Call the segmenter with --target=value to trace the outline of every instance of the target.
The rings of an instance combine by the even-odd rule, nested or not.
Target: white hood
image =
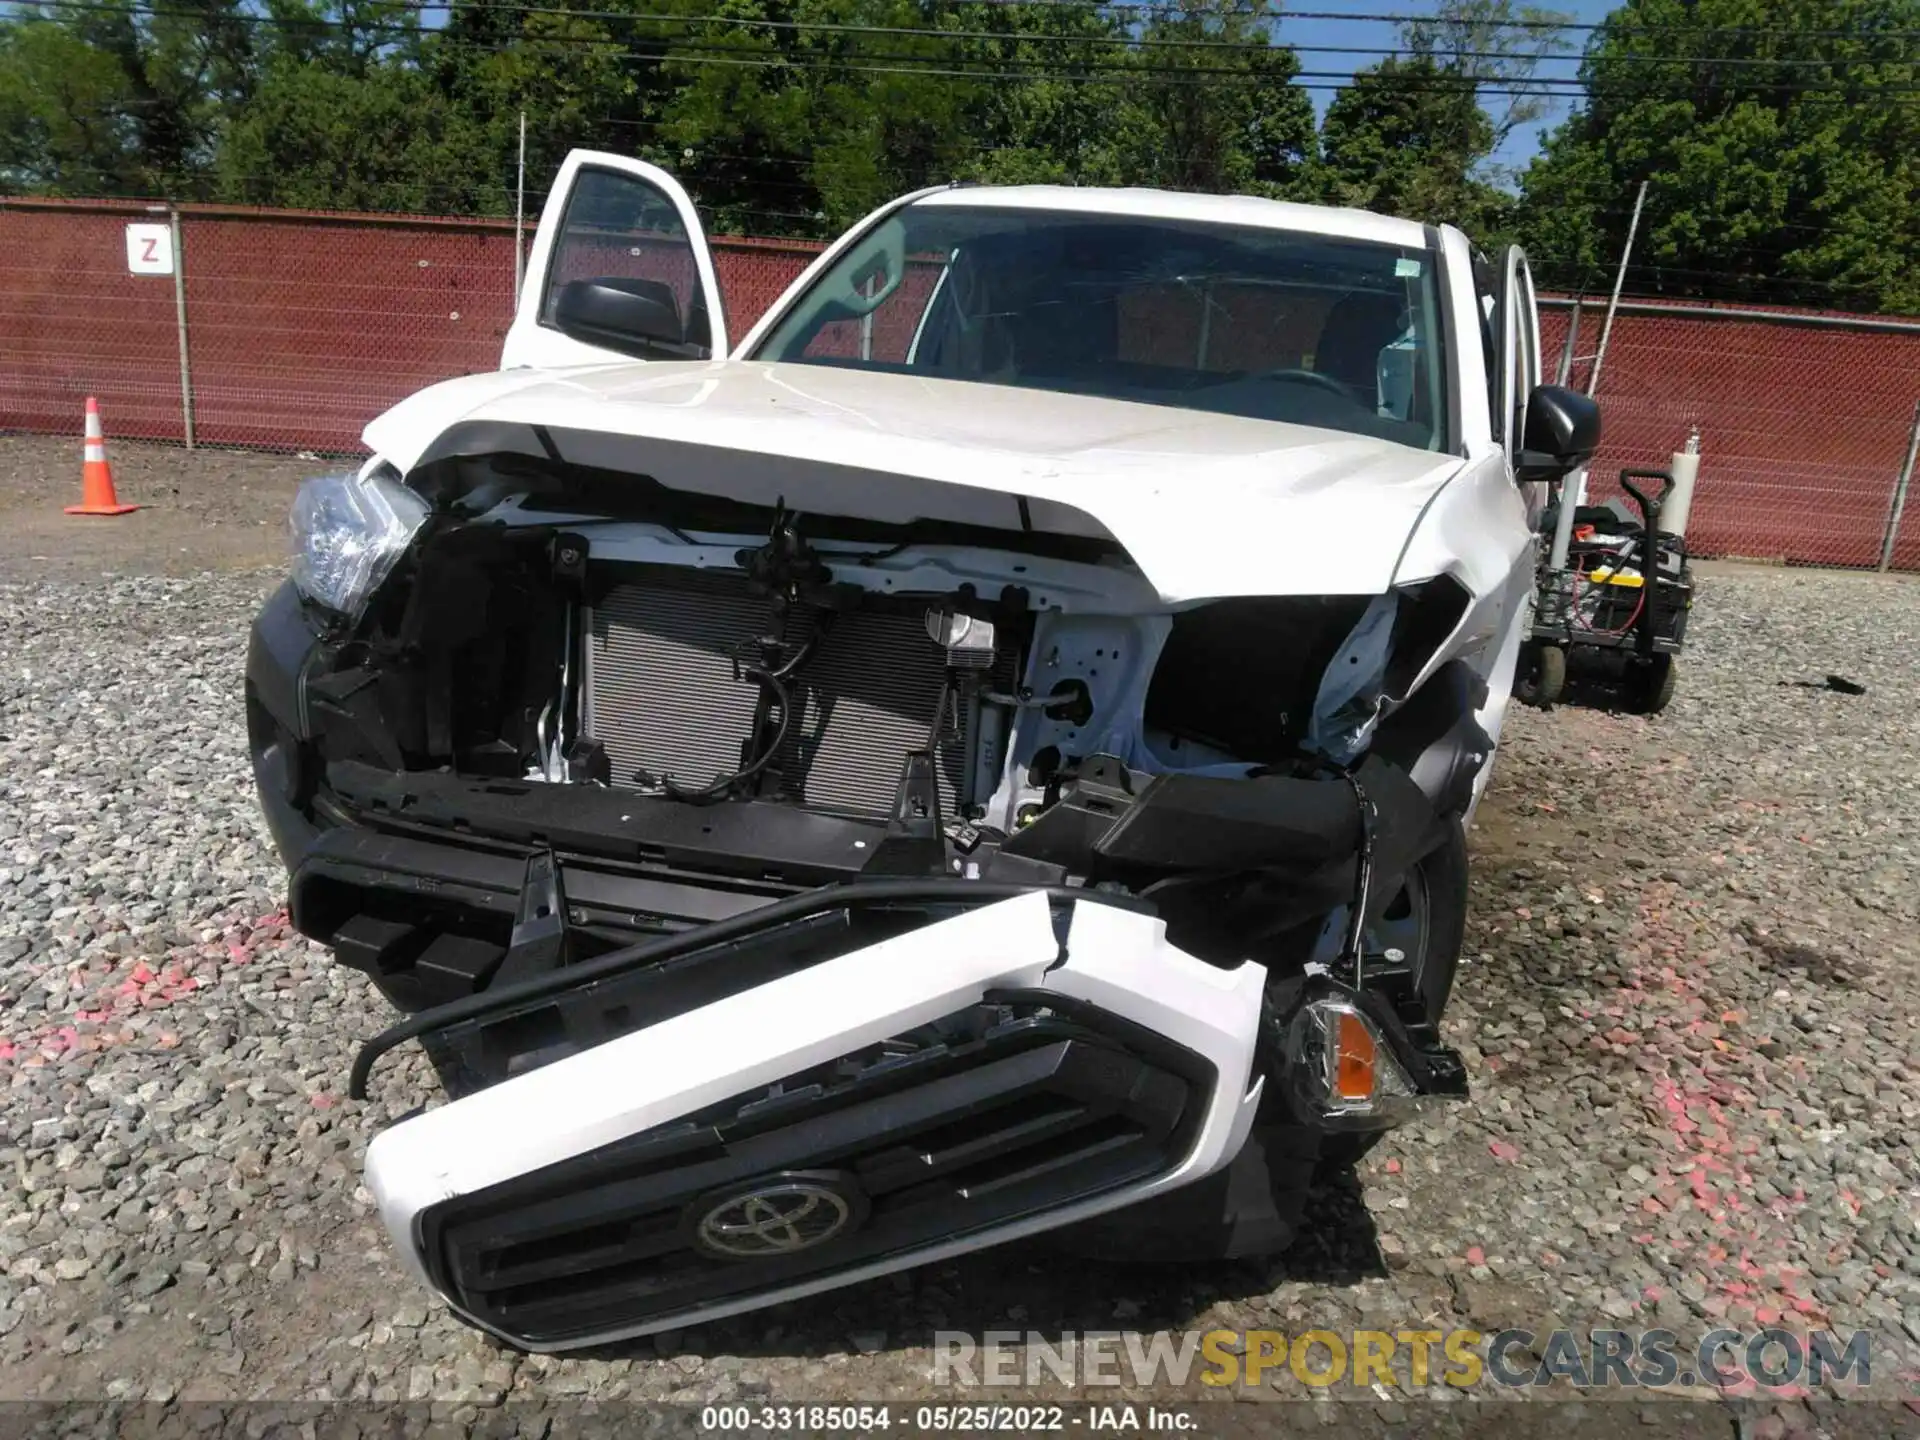
[[[1400,556],[1427,502],[1463,465],[1458,458],[1340,431],[1039,390],[811,365],[721,361],[611,365],[561,371],[522,370],[470,376],[429,387],[368,425],[366,443],[404,472],[440,457],[514,451],[541,455],[550,444],[569,462],[646,474],[669,487],[766,505],[780,498],[796,511],[895,522],[925,519],[1113,538],[1167,602],[1238,595],[1380,593],[1396,581]]]

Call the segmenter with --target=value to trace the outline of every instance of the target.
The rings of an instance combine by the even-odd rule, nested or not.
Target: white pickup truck
[[[1437,1030],[1460,950],[1467,890],[1463,830],[1487,779],[1522,638],[1540,485],[1586,460],[1599,438],[1592,403],[1539,381],[1538,318],[1523,256],[1486,261],[1459,231],[1352,211],[1138,190],[943,187],[886,205],[829,247],[736,344],[693,204],[669,175],[622,156],[575,153],[551,190],[499,371],[436,384],[371,423],[359,473],[311,481],[296,504],[296,572],[256,622],[245,695],[261,802],[288,867],[294,923],[366,973],[408,1017],[362,1050],[354,1086],[399,1042],[425,1042],[454,1098],[377,1136],[367,1178],[400,1253],[462,1316],[522,1347],[554,1350],[686,1325],[1049,1230],[1065,1245],[1166,1257],[1267,1253],[1290,1240],[1308,1182],[1419,1105],[1464,1095],[1462,1067]]]

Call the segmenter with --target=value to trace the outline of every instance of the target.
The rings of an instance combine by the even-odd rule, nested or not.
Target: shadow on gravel
[[[1057,1345],[1062,1332],[1126,1329],[1144,1332],[1189,1330],[1212,1305],[1259,1300],[1289,1281],[1340,1287],[1387,1273],[1358,1179],[1349,1172],[1314,1189],[1294,1244],[1280,1257],[1201,1264],[1156,1264],[1148,1254],[1124,1262],[1065,1253],[1060,1243],[1043,1236],[712,1324],[696,1331],[571,1352],[577,1359],[639,1359],[676,1352],[682,1345],[705,1354],[806,1359],[861,1349],[933,1347],[938,1331],[962,1332],[977,1339],[985,1330],[1035,1331]]]
[[[1784,980],[1801,985],[1810,984],[1823,987],[1848,988],[1853,987],[1855,966],[1833,954],[1759,929],[1750,919],[1735,926],[1735,931],[1764,961],[1770,971]]]
[[[1633,713],[1626,691],[1618,680],[1603,673],[1584,673],[1576,671],[1569,673],[1564,691],[1554,706],[1591,710],[1609,714]]]

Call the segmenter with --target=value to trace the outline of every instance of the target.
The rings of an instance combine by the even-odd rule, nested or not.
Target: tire
[[[1637,713],[1651,715],[1662,712],[1674,696],[1677,680],[1677,664],[1674,656],[1667,654],[1654,655],[1645,665],[1634,664],[1629,682],[1631,708]]]
[[[1565,688],[1567,659],[1565,650],[1560,646],[1541,642],[1529,641],[1523,646],[1515,678],[1513,694],[1523,703],[1539,709],[1548,708],[1559,699]]]
[[[1425,920],[1417,928],[1422,937],[1416,983],[1429,1018],[1437,1024],[1450,997],[1464,941],[1468,882],[1468,858],[1463,826],[1455,820],[1446,841],[1421,862],[1408,886],[1388,904],[1380,928],[1387,943],[1394,939],[1396,906],[1425,908]],[[1320,1146],[1319,1173],[1322,1177],[1353,1167],[1379,1141],[1385,1131],[1327,1133]],[[1424,887],[1424,898],[1414,899],[1416,886]]]

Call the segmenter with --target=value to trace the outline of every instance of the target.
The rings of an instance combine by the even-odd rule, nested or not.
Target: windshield
[[[1107,397],[1338,429],[1434,450],[1445,448],[1445,397],[1433,258],[1430,251],[1271,229],[1054,211],[916,203],[890,215],[817,279],[760,346],[754,358],[925,375]]]

